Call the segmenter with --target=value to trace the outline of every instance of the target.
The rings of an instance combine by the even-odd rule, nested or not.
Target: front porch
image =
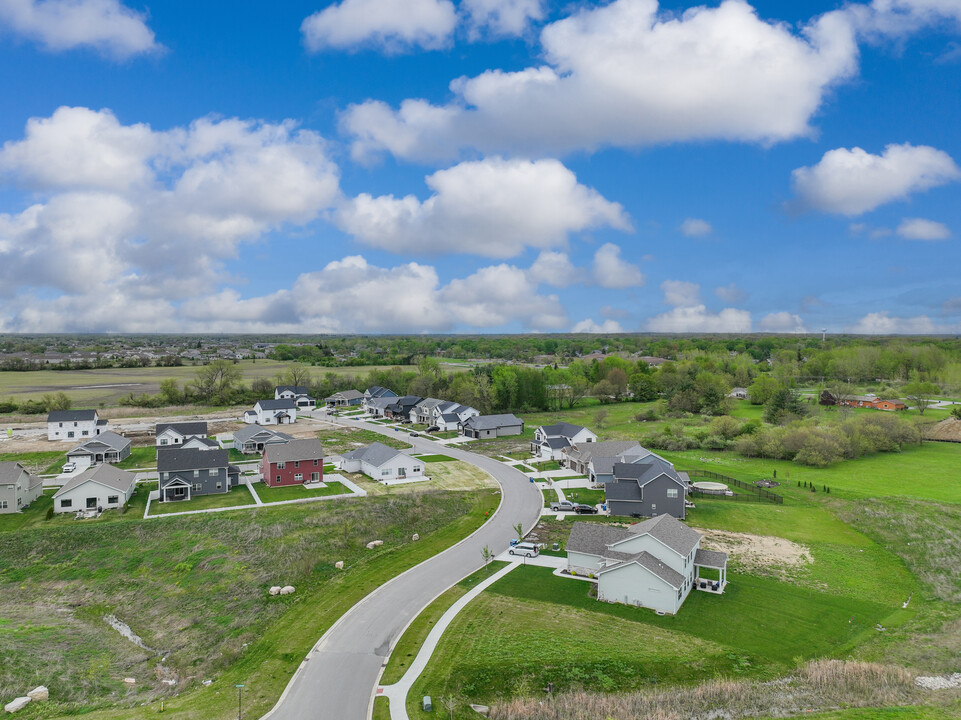
[[[191,485],[179,478],[172,481],[159,490],[160,493],[159,502],[166,502],[189,501],[191,498]]]

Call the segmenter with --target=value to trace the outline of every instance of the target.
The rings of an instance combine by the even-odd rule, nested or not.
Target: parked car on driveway
[[[598,514],[598,509],[594,506],[586,504],[576,504],[573,509],[576,513],[581,514]]]
[[[429,427],[426,430],[426,432],[431,433],[439,431],[439,426],[434,425]]]
[[[553,511],[575,511],[575,503],[566,500],[564,501],[555,501],[550,504],[550,509]]]
[[[510,548],[508,553],[511,555],[520,555],[528,557],[535,557],[540,553],[540,548],[538,544],[527,542],[520,542]]]
[[[76,468],[76,464],[73,462],[68,462],[63,465],[62,470],[63,473],[72,473]]]

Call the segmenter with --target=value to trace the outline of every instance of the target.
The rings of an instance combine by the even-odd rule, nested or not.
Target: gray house
[[[239,484],[240,469],[228,464],[228,452],[224,450],[206,450],[182,448],[161,448],[158,452],[158,462],[160,502],[186,500],[195,496],[224,493]]]
[[[590,477],[594,484],[603,484],[611,479],[614,462],[630,462],[651,453],[635,441],[604,441],[602,442],[589,442],[568,448],[563,451],[567,467],[576,472]]]
[[[484,415],[472,416],[459,424],[460,433],[465,436],[477,439],[493,438],[503,436],[523,434],[524,421],[512,414],[500,414],[498,415]]]
[[[53,499],[55,512],[72,512],[81,511],[98,514],[104,510],[121,508],[128,502],[134,493],[136,485],[136,474],[116,468],[105,463],[98,466],[89,468],[80,474],[73,477],[54,494]]]
[[[351,389],[335,393],[324,400],[325,404],[329,407],[339,407],[359,405],[364,401],[364,394],[354,389]]]
[[[120,462],[131,454],[131,440],[111,431],[104,431],[98,435],[85,441],[67,453],[68,460],[74,462],[79,469],[105,463],[110,464]]]
[[[605,500],[611,515],[621,516],[650,517],[666,514],[679,519],[686,518],[686,495],[688,484],[686,477],[676,471],[672,464],[654,454],[633,463],[616,463],[613,467],[613,479],[605,484]]]
[[[27,507],[42,494],[42,479],[32,475],[28,472],[17,462],[0,462],[0,514],[15,513]]]
[[[284,444],[293,439],[291,435],[255,424],[248,425],[233,433],[234,449],[244,454],[263,453],[266,447],[273,444]]]

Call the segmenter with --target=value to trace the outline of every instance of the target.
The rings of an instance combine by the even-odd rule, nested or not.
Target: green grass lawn
[[[542,489],[542,493],[544,498],[544,506],[549,508],[551,503],[558,501],[559,499],[555,490],[551,489]]]
[[[155,468],[157,464],[157,451],[155,446],[150,446],[146,447],[135,447],[131,448],[131,454],[121,462],[115,464],[115,468],[128,469]]]
[[[413,446],[406,440],[406,431],[397,433],[396,436],[385,436],[375,431],[351,428],[339,428],[335,430],[324,430],[320,432],[319,436],[327,455],[340,454],[353,450],[363,445],[368,445],[374,442],[380,442],[391,447],[399,449],[408,449]]]
[[[454,458],[445,455],[437,454],[429,454],[427,455],[420,455],[416,458],[426,463],[445,462],[455,462]]]
[[[41,451],[39,452],[9,453],[0,453],[0,461],[9,462],[19,462],[25,469],[34,474],[59,474],[66,461],[66,456],[64,452],[56,451]]]
[[[528,464],[533,467],[539,472],[541,472],[561,469],[561,465],[558,461],[550,460],[551,461],[529,462]]]
[[[53,506],[52,496],[55,491],[51,489],[46,491],[28,507],[20,512],[0,514],[0,532],[16,531],[28,527],[34,526],[45,522],[48,509]]]
[[[325,482],[327,488],[309,489],[301,485],[296,485],[281,487],[270,487],[258,482],[254,488],[263,503],[267,503],[290,500],[321,497],[334,495],[347,494],[351,492],[345,485],[336,481]]]
[[[258,453],[253,453],[245,454],[234,448],[228,448],[228,461],[232,463],[238,463],[258,461],[262,458],[262,454]]]
[[[246,486],[238,486],[228,492],[194,497],[187,501],[151,502],[150,517],[180,512],[241,506],[254,504],[254,500]]]
[[[605,491],[601,489],[594,489],[577,488],[569,490],[564,490],[565,497],[574,502],[582,504],[596,505],[605,501]]]

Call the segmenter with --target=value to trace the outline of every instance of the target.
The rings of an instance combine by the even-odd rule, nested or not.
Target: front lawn
[[[237,486],[228,492],[194,497],[186,501],[173,501],[163,502],[153,501],[150,506],[150,517],[180,512],[232,507],[250,505],[254,505],[254,500],[246,486]]]
[[[0,461],[9,462],[18,462],[29,472],[33,474],[59,474],[66,461],[65,452],[55,451],[44,451],[40,452],[6,453],[0,453]]]
[[[605,502],[605,491],[602,489],[594,489],[577,488],[563,491],[567,499],[580,504],[596,505]]]
[[[270,487],[262,483],[257,483],[254,489],[264,504],[282,501],[346,494],[352,493],[345,485],[337,481],[325,482],[326,488],[309,489],[302,485],[296,485],[280,487]]]
[[[412,447],[410,443],[403,440],[400,432],[395,436],[386,436],[371,430],[348,428],[339,428],[329,430],[325,429],[318,434],[327,455],[341,454],[375,442],[381,443],[397,449],[408,449]]]
[[[558,470],[562,468],[559,462],[554,460],[548,460],[550,461],[528,462],[528,465],[532,466],[539,472]]]
[[[157,450],[155,446],[149,446],[147,447],[135,447],[131,448],[131,454],[121,462],[115,464],[115,467],[128,470],[132,469],[153,468],[157,467]]]
[[[447,462],[454,462],[455,459],[445,455],[437,454],[429,454],[425,455],[420,455],[416,458],[426,463]]]
[[[245,454],[234,448],[228,448],[228,461],[234,463],[238,463],[258,461],[262,458],[262,454],[258,453],[253,453]]]

